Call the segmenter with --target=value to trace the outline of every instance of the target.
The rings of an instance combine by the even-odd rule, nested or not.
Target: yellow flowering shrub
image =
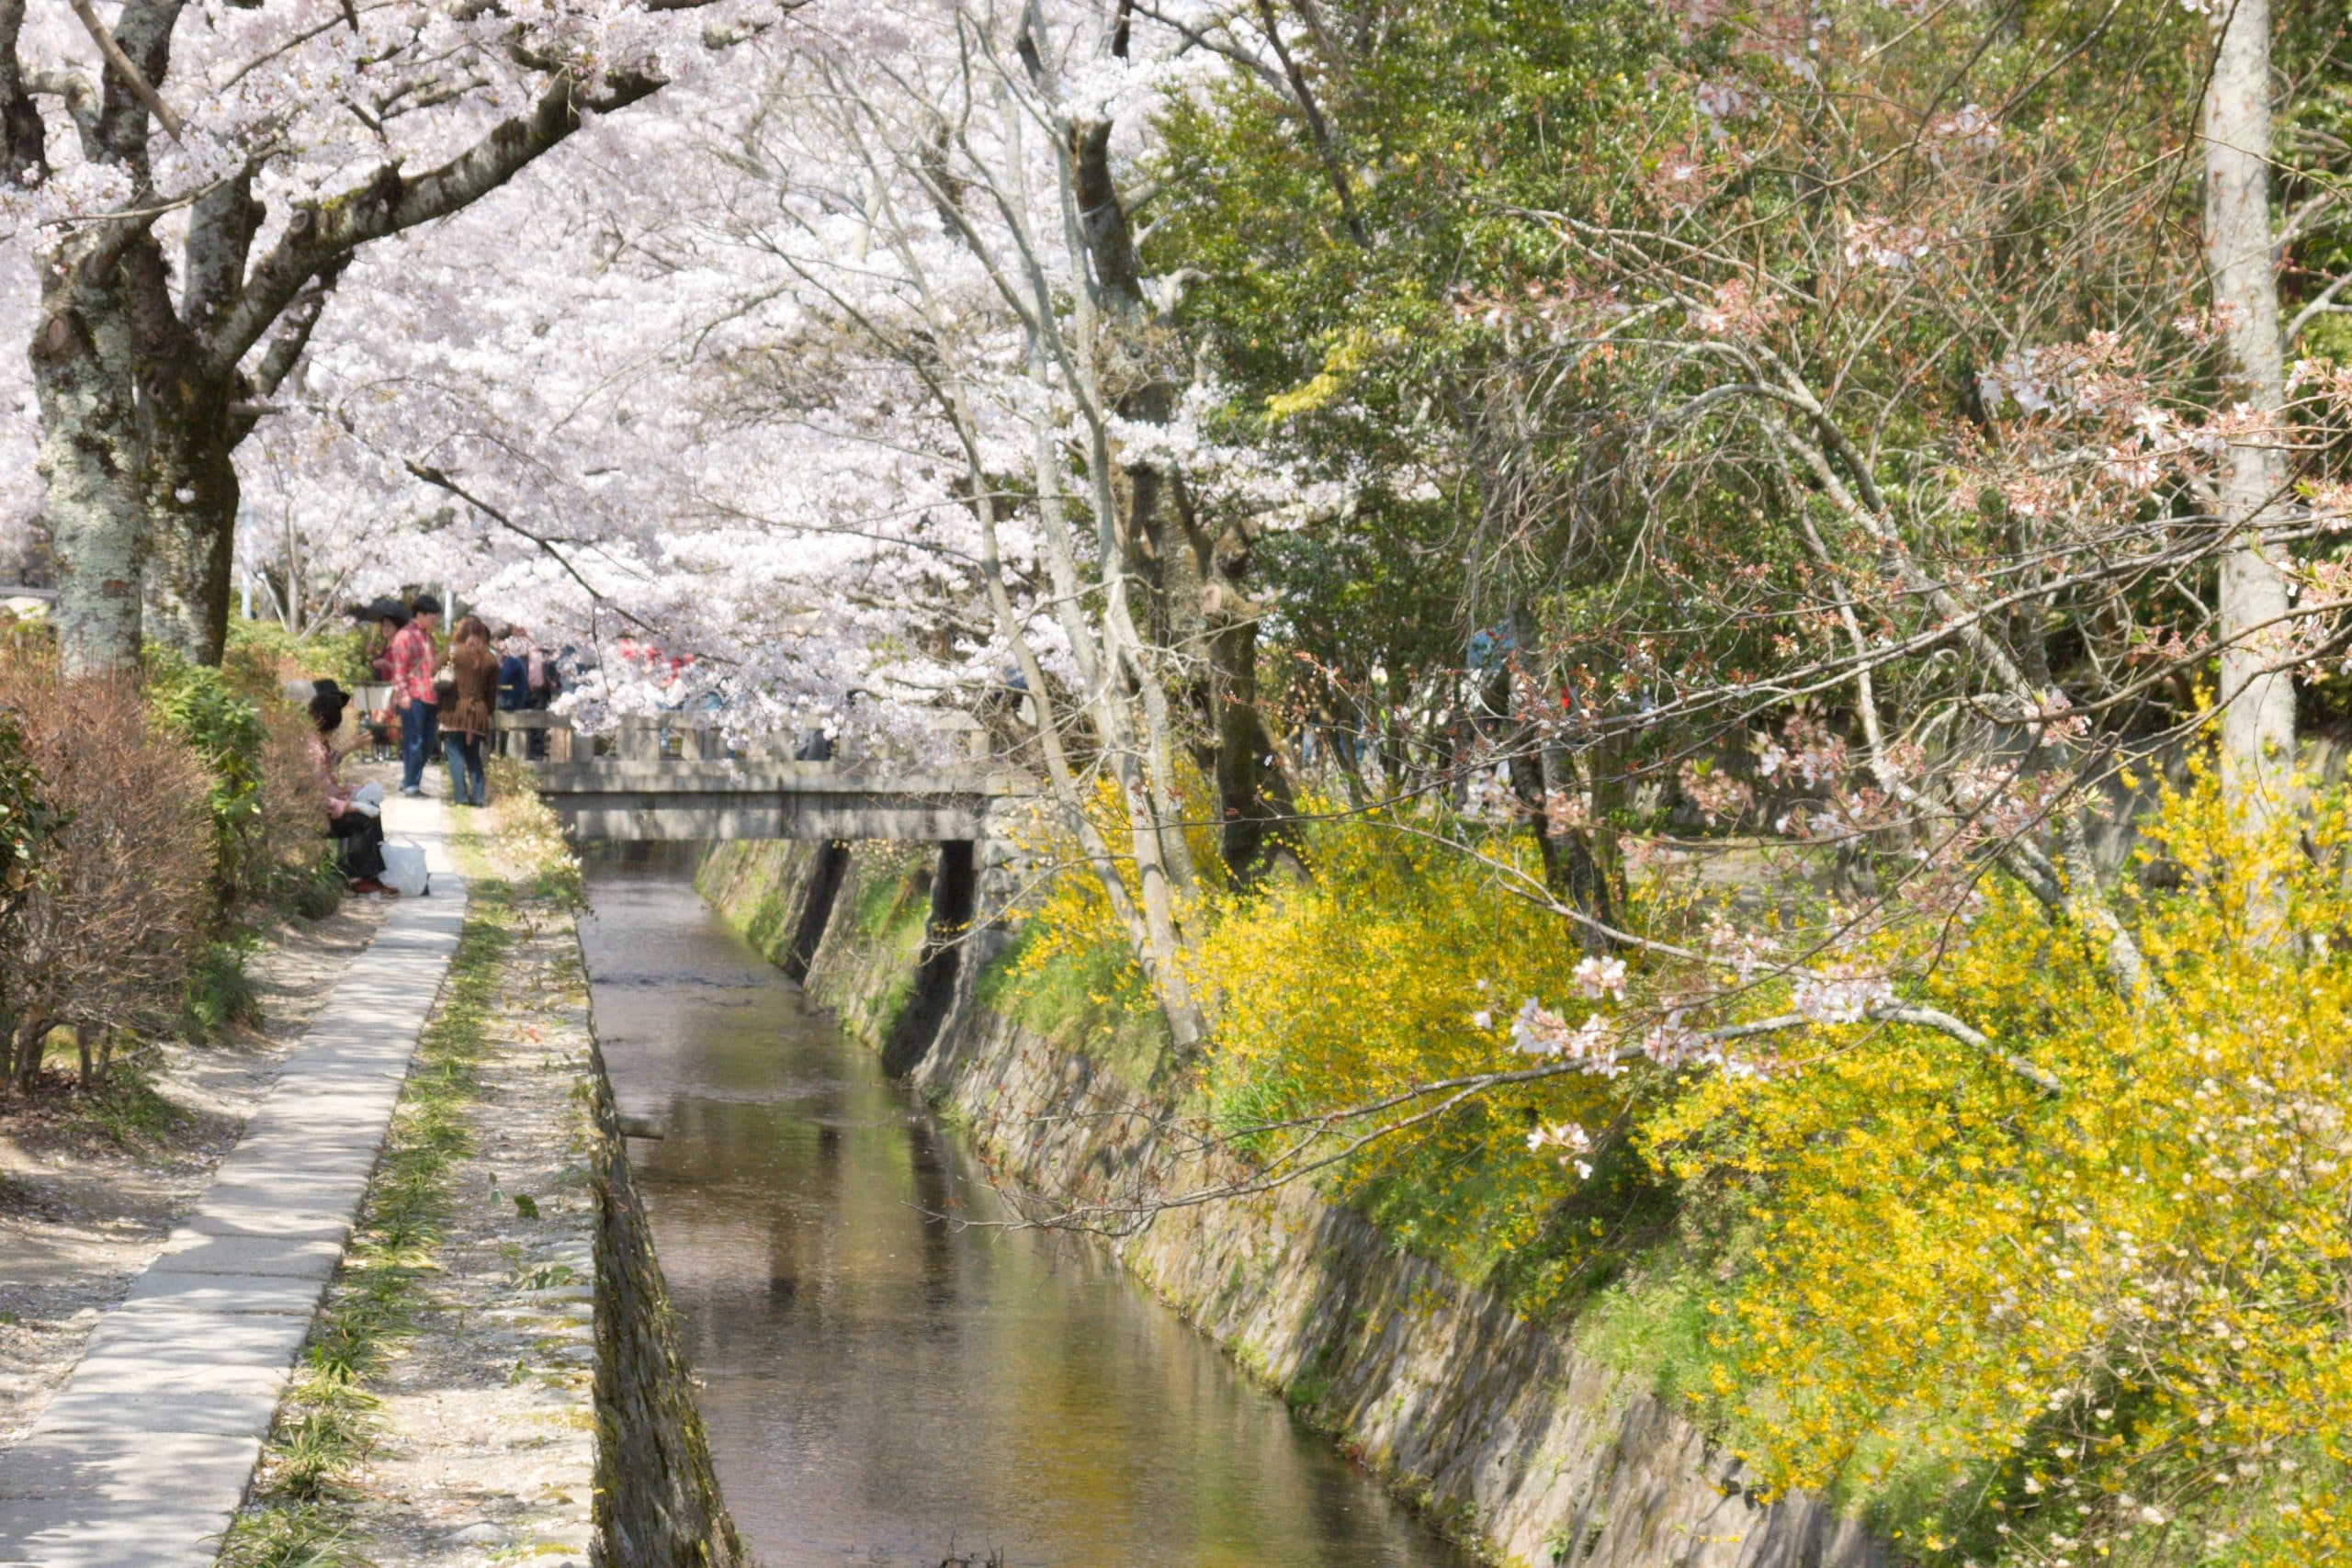
[[[1086,861],[1076,833],[1043,813],[1008,834],[1009,848],[1042,872],[1014,910],[1020,932],[1008,960],[983,979],[982,1000],[1053,1039],[1099,1058],[1138,1091],[1150,1086],[1170,1064],[1161,1059],[1167,1036],[1151,987],[1093,865]],[[1086,807],[1092,824],[1114,852],[1125,849],[1129,829],[1123,796],[1114,780],[1098,778]],[[1215,831],[1196,811],[1182,830],[1195,864],[1213,887],[1223,886]],[[1113,863],[1131,897],[1138,893],[1132,857],[1120,853]],[[1180,768],[1183,790],[1194,798],[1206,798],[1196,769]],[[1204,911],[1195,900],[1178,909],[1180,920],[1197,922]]]
[[[1498,872],[1446,845],[1359,818],[1314,826],[1305,843],[1311,880],[1220,901],[1196,958],[1213,1008],[1216,1044],[1207,1069],[1213,1102],[1228,1129],[1239,1129],[1379,1100],[1408,1087],[1526,1063],[1510,1054],[1510,1018],[1525,999],[1574,994],[1572,972],[1584,953],[1560,918],[1504,886]],[[1595,1197],[1552,1159],[1531,1156],[1527,1135],[1538,1125],[1575,1122],[1603,1129],[1623,1112],[1615,1084],[1566,1075],[1481,1097],[1371,1145],[1330,1176],[1332,1190],[1353,1199],[1401,1241],[1473,1280],[1503,1266],[1522,1305],[1537,1308],[1587,1260],[1589,1217],[1562,1210],[1563,1196]],[[1647,1178],[1636,1160],[1606,1162],[1597,1182],[1621,1206]],[[1428,1102],[1334,1126],[1317,1146],[1323,1151],[1424,1109]],[[1486,852],[1540,877],[1532,841],[1490,840]],[[1272,1134],[1252,1143],[1268,1156],[1296,1135]],[[1524,1254],[1541,1240],[1541,1259]]]
[[[1024,938],[1017,969],[1031,976],[1069,958],[1102,964],[1103,949],[1125,949],[1127,935],[1114,912],[1098,872],[1086,860],[1077,835],[1048,814],[1042,814],[1009,833],[1009,847],[1036,865],[1053,869],[1023,904]],[[1086,800],[1086,818],[1113,852],[1114,866],[1131,898],[1139,897],[1134,861],[1128,852],[1130,826],[1122,791],[1114,778],[1098,775]],[[1226,886],[1216,830],[1205,810],[1191,810],[1179,830],[1204,885],[1194,902],[1177,908],[1180,921],[1198,919],[1197,897],[1213,896]],[[1188,811],[1187,801],[1214,800],[1214,794],[1194,766],[1184,761],[1177,765],[1180,785],[1174,803],[1179,811]],[[1107,962],[1128,972],[1123,985],[1142,987],[1140,967],[1130,955]]]
[[[1621,1077],[1559,1076],[1501,1087],[1374,1142],[1317,1178],[1408,1247],[1539,1315],[1566,1314],[1597,1353],[1687,1395],[1770,1487],[1820,1487],[1865,1511],[1921,1564],[2352,1565],[2352,803],[2341,790],[2311,797],[2265,833],[2242,832],[2202,777],[2162,804],[2115,903],[2155,977],[2154,999],[2135,1005],[2114,989],[2092,942],[1991,872],[1965,919],[1876,923],[1861,949],[1818,960],[1891,976],[1901,999],[1962,1021],[1995,1048],[1910,1023],[1820,1021],[1759,1038],[1760,1077],[1639,1063]],[[1189,914],[1216,1034],[1199,1085],[1212,1112],[1263,1160],[1283,1157],[1311,1121],[1423,1083],[1531,1065],[1512,1051],[1511,1014],[1534,997],[1573,1031],[1588,1013],[1657,1019],[1698,995],[1708,970],[1629,960],[1623,994],[1595,1006],[1574,934],[1476,858],[1417,833],[1352,818],[1308,829],[1309,882],[1213,896]],[[1045,976],[1116,943],[1099,893],[1069,875],[1045,899],[1022,961]],[[1652,879],[1637,888],[1634,929],[1701,947],[1716,912]],[[1713,1027],[1805,1011],[1787,978],[1766,978],[1690,1015]],[[1325,1153],[1409,1112],[1330,1121],[1313,1146]],[[1593,1134],[1585,1163],[1528,1134],[1571,1122]],[[1532,873],[1533,843],[1496,834],[1481,852]]]
[[[2020,895],[1999,886],[1925,978],[1927,998],[2064,1080],[2052,1096],[1940,1033],[1862,1024],[1815,1032],[1812,1066],[1783,1077],[1698,1079],[1646,1117],[1641,1134],[1660,1168],[1687,1184],[1732,1183],[1752,1201],[1753,1238],[1735,1282],[1713,1303],[1716,1388],[1732,1398],[1743,1447],[1773,1482],[1904,1503],[1913,1548],[1934,1562],[2290,1564],[2352,1562],[2352,817],[2339,790],[2256,838],[2238,832],[2203,781],[2165,804],[2128,889],[2130,921],[2163,989],[2140,1008],[2101,981],[2098,954]]]

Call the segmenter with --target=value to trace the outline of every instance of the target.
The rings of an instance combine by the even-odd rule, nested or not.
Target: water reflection
[[[1065,1240],[952,1226],[926,1215],[993,1213],[993,1200],[949,1137],[707,910],[676,868],[592,864],[594,918],[582,923],[600,1028],[622,1111],[661,1122],[666,1137],[631,1145],[688,1351],[706,1385],[701,1401],[723,1487],[746,1540],[766,1568],[848,1563],[933,1566],[950,1551],[1001,1551],[1011,1568],[1177,1568],[1459,1567],[1464,1562],[1088,1247]]]

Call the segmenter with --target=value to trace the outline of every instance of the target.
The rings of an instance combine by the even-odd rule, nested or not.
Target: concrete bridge
[[[962,737],[965,760],[944,769],[893,771],[884,764],[729,758],[705,717],[672,714],[624,725],[608,757],[583,756],[566,721],[543,713],[502,713],[496,716],[499,747],[509,753],[542,750],[535,782],[553,812],[580,841],[787,840],[820,842],[782,967],[795,981],[805,979],[846,877],[854,841],[881,840],[934,844],[926,931],[911,995],[884,1046],[887,1069],[902,1074],[929,1051],[958,1005],[960,987],[978,968],[964,963],[979,915],[980,883],[1001,808],[1036,795],[1034,779],[989,767],[985,734],[968,715],[943,713],[941,729]],[[524,743],[532,731],[545,732],[536,748]]]
[[[992,807],[1034,795],[1035,784],[1020,775],[986,772],[870,773],[830,763],[759,761],[641,761],[599,759],[542,764],[536,780],[548,806],[580,840],[633,841],[763,839],[832,841],[871,840],[965,843],[990,837],[988,822]]]
[[[579,840],[633,841],[768,839],[841,842],[868,840],[968,844],[989,837],[989,819],[995,807],[1035,794],[1034,780],[988,767],[980,728],[966,714],[942,713],[942,728],[961,736],[967,759],[943,769],[892,771],[887,764],[729,757],[707,715],[668,714],[626,722],[609,742],[611,755],[588,755],[564,718],[540,712],[499,713],[495,721],[501,750],[519,754],[533,731],[543,735],[536,783],[548,804]]]

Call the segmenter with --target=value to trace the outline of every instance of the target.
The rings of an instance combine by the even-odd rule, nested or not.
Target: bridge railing
[[[542,710],[504,710],[493,714],[492,743],[494,754],[520,758],[536,762],[567,763],[603,755],[620,761],[720,760],[731,755],[718,724],[707,714],[685,711],[624,719],[613,733],[601,739],[579,735],[569,717]],[[542,744],[532,745],[533,736],[545,737]]]
[[[720,761],[738,755],[728,744],[716,716],[705,710],[678,711],[624,719],[614,732],[603,738],[581,737],[568,717],[544,710],[523,709],[494,712],[492,742],[492,754],[521,758],[534,762],[568,763],[599,758],[624,761]],[[956,750],[968,761],[985,761],[990,754],[990,740],[986,728],[969,715],[955,710],[939,710],[934,726],[941,733],[956,737]],[[534,747],[531,737],[543,736],[545,741]]]

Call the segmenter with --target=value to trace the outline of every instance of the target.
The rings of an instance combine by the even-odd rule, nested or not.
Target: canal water
[[[763,1568],[850,1564],[933,1568],[949,1558],[1028,1568],[1457,1568],[1467,1562],[1081,1240],[950,1223],[998,1213],[995,1199],[948,1133],[712,913],[689,886],[687,863],[605,852],[589,863],[593,916],[582,924],[600,1035],[621,1112],[658,1122],[665,1136],[630,1145],[729,1506]]]

